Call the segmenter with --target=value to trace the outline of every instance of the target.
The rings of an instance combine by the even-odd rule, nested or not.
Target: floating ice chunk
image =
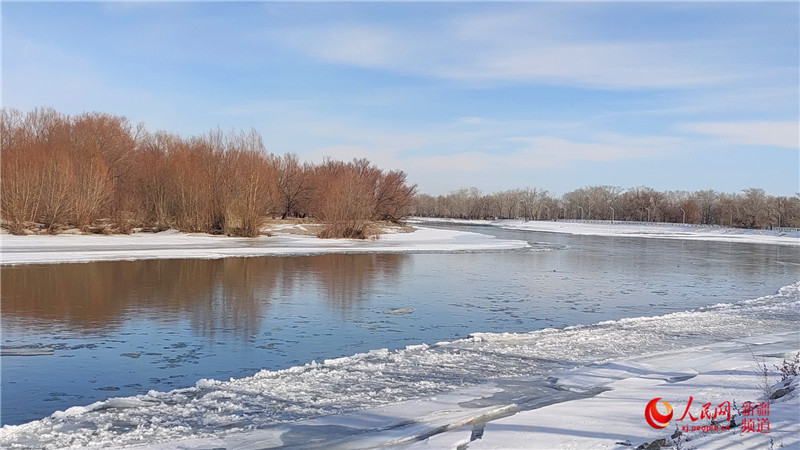
[[[154,406],[161,403],[158,401],[154,401],[131,397],[121,397],[117,398],[112,398],[106,401],[103,406],[106,408],[128,408],[147,407]]]
[[[393,315],[406,315],[415,312],[415,309],[411,308],[396,308],[394,309],[388,310],[383,312],[384,314]]]
[[[205,379],[205,378],[197,381],[195,385],[196,389],[205,389],[210,388],[217,385],[221,383],[220,381],[211,379]]]
[[[36,346],[22,346],[20,347],[7,347],[0,349],[0,356],[48,356],[54,354],[54,350],[52,347]]]
[[[424,344],[410,345],[406,346],[405,350],[408,351],[422,351],[426,350],[430,348],[428,345],[423,343]]]
[[[64,411],[57,411],[51,415],[52,419],[61,420],[82,415],[89,412],[102,408],[105,402],[96,402],[86,406],[75,406],[71,407]]]

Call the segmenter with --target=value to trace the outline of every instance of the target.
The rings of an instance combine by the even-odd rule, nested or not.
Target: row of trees
[[[63,115],[52,109],[36,109],[28,114],[5,108],[0,116],[0,154],[2,169],[0,209],[4,226],[16,234],[38,224],[53,232],[62,227],[129,233],[135,227],[245,236],[257,236],[266,217],[309,217],[323,222],[321,237],[367,237],[371,234],[370,223],[377,220],[399,221],[411,211],[416,187],[408,185],[404,171],[382,171],[364,159],[347,162],[327,160],[318,165],[301,162],[294,153],[280,156],[267,153],[259,133],[213,131],[204,135],[186,138],[166,132],[150,133],[141,126],[133,126],[126,118],[100,113],[89,113],[76,116]]]
[[[528,220],[580,219],[589,220],[609,220],[703,224],[751,228],[800,227],[800,194],[791,197],[767,195],[763,189],[751,188],[738,193],[722,193],[710,190],[692,192],[682,191],[661,192],[648,187],[639,187],[628,189],[610,186],[592,186],[574,190],[559,197],[549,195],[547,191],[536,189],[515,189],[485,195],[475,188],[463,189],[441,196],[419,195],[416,200],[416,215],[427,217],[440,217],[470,219],[510,218]]]

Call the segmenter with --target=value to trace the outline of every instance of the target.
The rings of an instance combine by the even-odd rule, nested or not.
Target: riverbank
[[[770,369],[793,357],[800,348],[800,332],[754,337],[612,362],[565,374],[556,382],[564,388],[583,390],[593,386],[608,389],[593,397],[555,404],[486,423],[482,430],[482,438],[471,441],[473,426],[454,430],[413,445],[408,448],[447,448],[490,449],[549,448],[569,449],[678,448],[728,449],[733,448],[797,448],[800,444],[800,395],[800,378],[794,376],[782,383],[774,372],[767,378],[776,399],[768,400],[764,392],[764,378],[758,374],[757,362],[765,364]],[[672,405],[672,418],[664,429],[655,429],[646,423],[645,406],[653,399],[658,397]],[[719,406],[729,401],[733,426]],[[716,419],[703,418],[703,408],[708,402],[710,415],[720,412]],[[747,411],[746,402],[752,402],[753,412]],[[665,405],[659,403],[659,412],[666,413]],[[780,389],[786,389],[785,394],[775,393]]]
[[[694,240],[789,245],[800,246],[800,231],[758,230],[726,227],[655,223],[640,223],[601,221],[590,222],[499,220],[472,220],[421,218],[414,218],[409,221],[415,223],[442,223],[491,226],[505,229],[562,233],[582,235]]]
[[[376,240],[338,239],[321,239],[313,236],[277,230],[273,236],[262,236],[254,238],[236,238],[197,233],[182,233],[174,231],[155,233],[134,233],[130,235],[79,235],[75,234],[14,236],[7,234],[0,236],[0,251],[3,265],[156,259],[205,258],[305,255],[335,253],[388,253],[478,251],[515,249],[528,247],[528,243],[520,240],[503,240],[482,234],[422,227],[415,227],[413,232],[383,234]]]
[[[513,398],[512,383],[493,383],[431,398],[286,424],[264,430],[233,434],[222,437],[180,440],[146,447],[156,449],[179,448],[271,448],[302,443],[309,448],[336,448],[345,449],[390,447],[408,449],[600,449],[663,448],[797,448],[800,443],[800,423],[797,419],[800,408],[800,378],[794,376],[786,385],[786,393],[747,417],[743,411],[748,400],[755,407],[766,401],[755,361],[771,368],[800,351],[800,332],[791,332],[751,337],[631,358],[620,359],[570,370],[548,380],[550,387],[542,387],[542,400],[540,404],[502,403],[498,399]],[[644,414],[647,404],[657,396],[671,404],[673,415],[666,428],[656,429],[647,424]],[[725,431],[713,431],[714,424],[707,418],[700,419],[704,404],[711,403],[710,412],[724,402],[731,402],[730,414],[736,425]],[[721,412],[715,422],[719,428],[731,425]],[[774,373],[768,378],[771,384],[780,380]],[[659,411],[664,412],[665,405],[660,404]],[[690,397],[691,405],[684,417]]]

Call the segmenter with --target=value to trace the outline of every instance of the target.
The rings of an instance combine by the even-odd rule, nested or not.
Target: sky
[[[2,6],[2,106],[27,111],[44,106],[72,115],[91,110],[124,116],[152,131],[165,130],[189,137],[215,129],[257,129],[271,153],[295,152],[304,160],[367,158],[383,169],[403,169],[422,192],[436,195],[471,186],[488,192],[533,186],[559,195],[584,186],[652,187],[661,190],[716,190],[730,193],[757,186],[776,196],[800,193],[800,4],[796,2],[633,3],[629,2],[465,2],[295,2],[291,3],[231,2],[38,3],[3,1]]]

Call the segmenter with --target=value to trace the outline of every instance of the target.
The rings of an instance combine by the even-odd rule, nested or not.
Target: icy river
[[[530,242],[530,248],[488,252],[318,255],[314,256],[155,260],[9,266],[2,269],[2,424],[15,425],[46,418],[35,427],[6,437],[19,443],[41,438],[55,445],[124,444],[191,437],[228,430],[258,429],[281,423],[440,394],[491,380],[544,379],[553,371],[607,359],[727,339],[733,336],[797,329],[800,256],[796,246],[570,235],[463,225],[457,229]]]

